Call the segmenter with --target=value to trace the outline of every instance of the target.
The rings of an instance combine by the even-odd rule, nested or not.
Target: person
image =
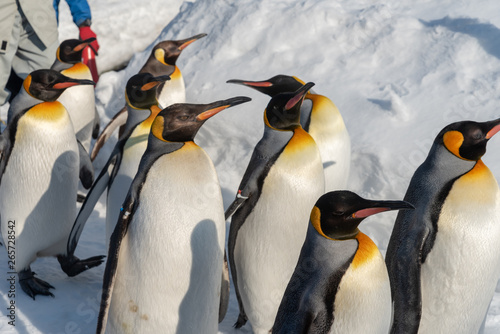
[[[84,40],[94,37],[96,38],[96,35],[90,26],[92,21],[91,12],[89,5],[87,0],[66,0],[69,7],[74,22],[79,29],[79,39]],[[60,0],[54,0],[53,4],[56,15],[57,21],[59,14],[59,6]],[[91,43],[91,47],[96,54],[99,48],[97,40]]]
[[[0,106],[13,99],[21,87],[23,80],[34,70],[50,68],[55,59],[57,49],[59,45],[57,23],[59,0],[1,0],[0,5]],[[67,0],[75,23],[79,27],[80,39],[86,39],[97,36],[90,28],[91,22],[90,8],[86,0]],[[99,47],[97,40],[91,45],[96,54]]]
[[[38,69],[49,68],[54,61],[57,48],[59,44],[56,16],[51,0],[1,0],[0,5],[0,106],[5,104],[8,100],[10,95],[17,93],[6,87],[11,73],[18,76],[22,82],[30,72]],[[20,87],[19,82],[17,92]]]

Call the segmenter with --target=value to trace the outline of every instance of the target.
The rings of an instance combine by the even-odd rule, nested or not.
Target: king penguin
[[[105,270],[101,305],[96,333],[128,333],[217,333],[222,269],[225,235],[225,226],[222,197],[215,169],[208,155],[192,141],[204,121],[225,109],[250,100],[244,96],[207,104],[174,104],[161,111],[153,122],[147,148],[141,160],[140,167],[124,202],[118,223],[111,237],[108,259]]]
[[[342,189],[346,187],[350,169],[351,149],[350,138],[341,114],[336,106],[330,99],[311,90],[306,95],[301,108],[301,117],[300,122],[304,130],[310,134],[316,142],[322,158],[325,177],[325,190],[330,191]],[[272,97],[280,93],[287,92],[293,92],[302,86],[304,82],[296,77],[285,75],[277,75],[267,80],[261,81],[229,80],[228,83],[234,83],[244,85],[255,89]]]
[[[306,239],[303,245],[297,265],[283,297],[273,328],[272,334],[306,333],[315,334],[341,333],[356,334],[385,334],[389,333],[392,310],[390,284],[386,266],[383,257],[374,242],[358,229],[358,225],[367,217],[377,213],[391,210],[412,209],[411,204],[401,201],[380,201],[366,200],[349,191],[334,191],[321,196],[312,209]]]
[[[500,119],[487,122],[462,121],[448,125],[437,135],[426,159],[413,175],[404,199],[416,207],[416,211],[401,211],[397,216],[388,247],[386,257],[391,284],[394,312],[394,320],[391,333],[461,333],[466,334],[477,333],[486,314],[500,274],[500,199],[497,181],[480,158],[485,154],[487,141],[500,130]]]
[[[62,103],[67,110],[69,114],[73,124],[77,138],[88,152],[90,152],[91,137],[96,138],[99,131],[99,116],[95,107],[95,98],[94,87],[91,85],[80,85],[68,89],[61,95],[58,101]],[[56,53],[56,59],[51,68],[71,78],[80,79],[92,80],[92,75],[90,69],[82,61],[82,53],[85,47],[95,40],[95,38],[92,38],[82,41],[75,39],[66,40],[61,43]]]
[[[161,108],[165,108],[170,105],[176,103],[185,103],[185,87],[184,80],[180,71],[176,64],[177,59],[185,48],[192,43],[208,35],[203,33],[181,40],[169,40],[158,43],[153,49],[148,59],[139,72],[140,73],[149,73],[156,77],[168,75],[171,79],[160,86],[158,94],[158,101]],[[126,106],[113,117],[96,141],[91,154],[91,159],[94,160],[101,148],[116,129],[126,123],[128,115]],[[120,127],[120,138],[124,129]]]
[[[82,260],[67,252],[67,241],[76,212],[77,185],[79,176],[85,186],[90,187],[93,177],[93,170],[88,154],[86,160],[80,158],[83,148],[76,138],[70,118],[64,107],[56,100],[66,88],[80,84],[92,86],[93,81],[71,79],[53,70],[39,70],[31,73],[24,81],[24,89],[35,97],[44,101],[15,114],[0,137],[0,150],[1,154],[0,169],[0,197],[1,231],[6,247],[15,246],[16,256],[14,265],[22,290],[34,299],[37,294],[52,296],[50,284],[35,277],[29,266],[38,257],[56,255],[64,272],[71,276],[76,275],[103,262],[100,256]],[[10,237],[15,234],[15,241]]]
[[[115,146],[107,162],[102,169],[98,177],[89,191],[75,221],[70,237],[71,250],[76,246],[84,225],[104,190],[108,188],[106,214],[106,244],[109,245],[109,239],[119,218],[120,209],[138,169],[140,161],[147,147],[147,142],[151,126],[155,118],[161,110],[158,106],[157,95],[157,87],[170,78],[168,76],[154,77],[150,73],[136,74],[128,80],[125,91],[126,100],[130,110],[126,125],[124,134]]]
[[[232,216],[228,242],[228,254],[232,276],[240,311],[236,327],[241,327],[249,319],[255,334],[267,333],[271,330],[283,293],[295,267],[307,230],[307,220],[311,209],[317,198],[324,193],[324,175],[319,151],[312,137],[303,130],[300,124],[300,107],[304,96],[314,84],[308,83],[292,93],[278,94],[271,99],[264,113],[264,135],[255,148],[238,190],[236,198],[226,211],[226,219]]]

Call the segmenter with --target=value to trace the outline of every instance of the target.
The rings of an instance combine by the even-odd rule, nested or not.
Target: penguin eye
[[[335,211],[334,210],[333,215],[337,216],[341,216],[345,214],[345,212],[343,211]]]
[[[477,131],[479,132],[474,133],[472,137],[475,140],[483,139],[481,138],[483,137],[481,132]]]
[[[178,119],[182,121],[185,121],[189,119],[189,116],[179,116]]]

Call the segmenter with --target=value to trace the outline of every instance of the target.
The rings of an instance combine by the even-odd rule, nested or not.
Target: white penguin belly
[[[185,103],[185,85],[182,77],[179,71],[179,75],[172,76],[171,80],[165,82],[164,86],[159,94],[158,101],[161,107],[165,108],[175,103]]]
[[[349,175],[350,167],[351,150],[350,145],[350,139],[346,130],[341,133],[336,134],[328,133],[324,133],[319,136],[311,134],[317,143],[323,162],[325,177],[325,192],[344,189],[346,188]]]
[[[118,171],[108,192],[107,199],[106,224],[106,240],[108,246],[109,244],[109,239],[115,227],[119,217],[120,210],[127,195],[131,184],[138,170],[141,158],[145,151],[147,146],[147,135],[146,133],[144,140],[133,140],[140,137],[131,136],[128,142],[134,142],[134,145],[125,145],[121,162]]]
[[[264,182],[262,192],[256,205],[238,232],[234,253],[235,263],[237,270],[238,287],[246,313],[255,333],[268,333],[272,327],[284,292],[297,263],[301,248],[304,242],[307,230],[310,212],[316,200],[324,193],[324,176],[318,149],[314,146],[309,150],[305,150],[296,155],[281,155],[272,167]]]
[[[91,85],[82,85],[71,87],[65,90],[58,100],[60,102],[64,105],[68,112],[72,121],[77,139],[81,142],[85,149],[89,152],[95,116],[95,102],[94,87]]]
[[[320,95],[308,95],[314,102],[308,133],[312,136],[318,146],[323,164],[325,176],[325,192],[343,189],[346,187],[350,171],[351,147],[350,138],[341,115],[336,106],[328,99]]]
[[[225,234],[225,225],[221,193],[214,167],[204,152],[198,148],[187,152],[185,148],[159,158],[150,169],[140,195],[140,202],[121,247],[114,290],[112,296],[106,333],[216,333],[218,326],[218,315]]]
[[[500,207],[500,202],[497,182],[488,170],[482,176],[467,180],[462,178],[456,181],[444,204],[440,215],[435,243],[422,267],[422,316],[418,333],[477,333],[481,325],[494,292],[500,272],[500,218],[498,214]]]
[[[16,272],[25,269],[39,256],[49,256],[61,254],[66,254],[66,244],[76,213],[76,198],[79,169],[79,158],[77,144],[70,120],[65,111],[64,117],[55,124],[48,124],[31,119],[25,115],[19,120],[14,147],[2,177],[0,188],[0,204],[2,235],[6,243],[8,234],[6,229],[9,221],[15,222]]]
[[[385,334],[389,333],[392,312],[390,283],[385,263],[383,257],[377,249],[377,253],[371,261],[368,261],[359,266],[355,267],[351,265],[344,275],[341,281],[335,298],[334,313],[334,322],[329,334],[364,334],[368,333],[373,334]]]

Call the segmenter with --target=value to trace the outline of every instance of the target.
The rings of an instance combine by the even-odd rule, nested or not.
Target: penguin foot
[[[78,193],[77,196],[77,202],[79,203],[83,203],[85,201],[86,197],[86,195]]]
[[[232,326],[237,329],[238,329],[245,325],[247,321],[247,316],[241,313],[240,313],[238,317],[238,318],[237,322]]]
[[[56,289],[52,285],[38,278],[34,277],[35,273],[28,269],[18,272],[19,279],[19,283],[23,291],[35,301],[36,294],[49,296],[54,297],[54,295],[48,289]]]
[[[93,139],[97,139],[99,135],[100,129],[100,123],[98,122],[97,121],[94,125],[92,133],[92,137]]]
[[[105,255],[95,256],[87,259],[81,260],[75,256],[67,256],[59,255],[57,258],[60,264],[62,269],[68,276],[72,277],[77,275],[84,271],[94,267],[98,266],[104,262]]]

